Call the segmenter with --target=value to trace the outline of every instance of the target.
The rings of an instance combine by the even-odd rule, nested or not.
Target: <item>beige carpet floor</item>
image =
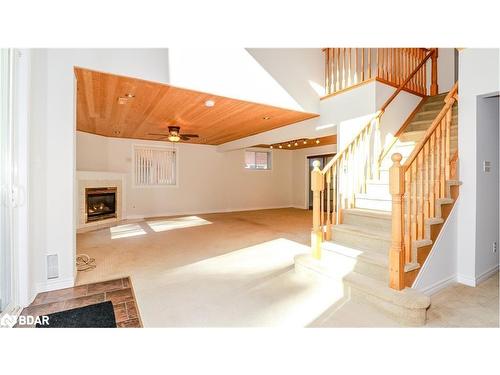
[[[77,235],[77,254],[85,253],[96,259],[97,266],[94,270],[78,273],[77,285],[127,276],[131,276],[144,327],[227,327],[231,326],[346,327],[390,327],[399,325],[373,308],[344,299],[342,288],[310,277],[295,274],[293,267],[293,256],[309,251],[311,215],[308,210],[282,209],[149,219],[133,222],[124,222],[112,227],[89,231]],[[483,326],[498,325],[498,277],[481,288],[472,288],[461,298],[462,289],[449,288],[438,295],[431,308],[429,326]],[[455,307],[462,303],[464,307],[450,311],[445,292],[456,296]],[[477,299],[484,304],[478,321],[477,310],[470,310],[466,306],[478,304]],[[488,301],[479,296],[486,293]]]

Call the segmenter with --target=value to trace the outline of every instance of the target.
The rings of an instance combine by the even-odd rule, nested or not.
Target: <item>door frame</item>
[[[305,174],[305,190],[304,194],[305,194],[304,208],[308,210],[310,209],[309,203],[310,183],[310,177],[309,162],[308,160],[312,158],[319,157],[335,156],[337,152],[332,152],[326,151],[322,153],[312,153],[308,155],[305,155],[305,161],[304,159],[306,173]]]

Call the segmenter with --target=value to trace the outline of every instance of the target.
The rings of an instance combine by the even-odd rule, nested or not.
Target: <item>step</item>
[[[294,257],[296,273],[304,273],[321,277],[334,283],[343,283],[346,293],[346,298],[352,298],[358,301],[370,304],[399,322],[406,325],[417,326],[425,324],[426,318],[426,311],[430,304],[430,298],[422,293],[410,288],[399,291],[389,288],[387,281],[380,280],[357,272],[352,270],[350,271],[345,270],[339,271],[335,264],[328,260],[322,258],[318,260],[314,258],[309,254],[301,254]]]
[[[347,224],[340,224],[332,226],[332,240],[340,244],[354,248],[364,250],[371,250],[376,251],[384,255],[387,255],[391,244],[391,235],[390,231],[372,229],[360,226]]]
[[[391,211],[392,207],[391,203],[392,198],[388,191],[386,194],[371,194],[359,193],[355,194],[355,207],[358,208],[375,210],[386,211]],[[380,180],[384,181],[388,181],[388,176],[386,180]]]
[[[423,120],[419,121],[412,121],[408,126],[405,131],[422,130],[427,130],[432,124],[433,120]],[[452,121],[451,128],[457,127],[458,122],[457,121],[457,117],[452,117]]]
[[[366,183],[366,193],[369,194],[387,194],[389,191],[389,186],[388,181],[372,180],[368,180]]]
[[[391,213],[383,211],[379,211],[356,208],[352,208],[348,209],[344,209],[342,212],[343,214],[343,224],[355,225],[364,227],[375,230],[380,230],[390,232],[391,228],[392,218]],[[388,190],[388,185],[384,185],[380,184],[382,186],[386,186]]]
[[[404,142],[415,142],[415,144],[422,140],[425,135],[426,131],[427,130],[422,130],[416,131],[412,130],[410,131],[406,131],[405,133],[401,134],[399,139],[403,141]]]
[[[326,241],[322,243],[322,259],[326,262],[331,262],[332,266],[344,270],[344,274],[354,271],[374,278],[383,281],[388,281],[389,277],[388,264],[389,260],[388,256],[369,250],[360,250],[331,241]]]

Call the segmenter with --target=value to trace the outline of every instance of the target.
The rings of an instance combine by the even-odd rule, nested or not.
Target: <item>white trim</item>
[[[419,291],[429,296],[431,296],[441,290],[448,286],[457,282],[456,276],[454,275],[453,275],[446,278],[436,282],[423,289],[419,289]]]
[[[483,282],[485,281],[499,271],[499,265],[497,264],[489,270],[488,270],[484,272],[476,278],[476,285],[478,285]]]
[[[477,286],[476,285],[476,279],[468,276],[458,274],[456,279],[459,283],[473,287]]]
[[[75,285],[75,279],[72,277],[67,277],[69,278],[61,279],[48,280],[45,282],[41,282],[36,284],[36,294],[49,291],[62,289],[72,287]]]

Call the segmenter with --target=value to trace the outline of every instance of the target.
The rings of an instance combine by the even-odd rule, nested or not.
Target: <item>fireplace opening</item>
[[[104,187],[102,188],[86,188],[86,202],[87,222],[91,222],[101,220],[117,217],[116,206],[116,197],[117,187]]]

